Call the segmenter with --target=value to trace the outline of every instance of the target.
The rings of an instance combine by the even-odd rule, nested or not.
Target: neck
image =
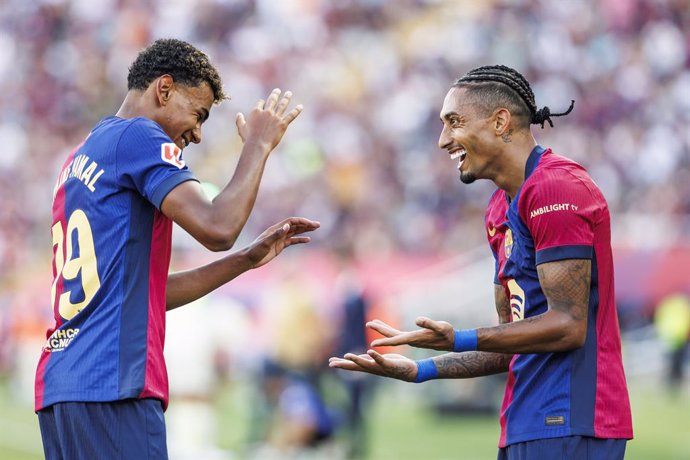
[[[123,102],[115,116],[126,119],[142,116],[148,116],[150,119],[150,115],[147,115],[144,106],[144,96],[143,92],[130,90],[127,94]]]
[[[537,144],[533,136],[530,134],[523,139],[517,137],[503,149],[500,162],[500,169],[492,180],[500,188],[505,191],[510,198],[514,199],[519,189],[525,181],[525,170],[527,161],[531,152]]]

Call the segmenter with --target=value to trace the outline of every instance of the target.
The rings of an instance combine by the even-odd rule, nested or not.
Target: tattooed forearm
[[[498,284],[494,286],[494,292],[496,309],[498,316],[500,325],[501,324],[509,323],[511,320],[511,309],[509,300],[505,293],[503,286]]]
[[[537,267],[540,283],[550,308],[569,314],[576,321],[586,320],[591,278],[591,260],[573,259],[542,264]]]
[[[487,352],[466,352],[464,353],[450,353],[435,357],[434,361],[439,372],[439,378],[469,378],[507,372],[512,356],[513,355]]]

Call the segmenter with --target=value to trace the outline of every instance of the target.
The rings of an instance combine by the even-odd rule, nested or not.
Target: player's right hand
[[[381,376],[388,377],[410,382],[416,381],[418,365],[412,360],[402,355],[396,354],[380,354],[373,350],[368,350],[367,354],[358,354],[349,353],[345,354],[343,358],[333,357],[329,358],[329,367],[333,368],[337,368],[350,371],[363,372]]]
[[[255,143],[266,146],[269,150],[273,150],[281,140],[289,124],[302,112],[303,108],[301,104],[286,113],[287,109],[292,97],[292,91],[287,91],[281,96],[281,90],[276,87],[270,94],[266,100],[260,99],[246,120],[243,113],[238,113],[236,117],[236,124],[242,143]]]
[[[435,321],[425,317],[419,317],[415,322],[421,329],[413,331],[400,331],[380,320],[374,320],[367,323],[366,326],[384,335],[386,338],[373,340],[371,347],[387,346],[408,345],[419,348],[448,351],[453,351],[455,336],[455,332],[453,327],[450,323],[443,321]]]

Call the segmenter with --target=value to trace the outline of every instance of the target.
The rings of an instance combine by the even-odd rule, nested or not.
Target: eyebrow
[[[461,115],[454,111],[451,111],[444,114],[440,117],[441,121],[446,120],[454,116],[462,117]]]

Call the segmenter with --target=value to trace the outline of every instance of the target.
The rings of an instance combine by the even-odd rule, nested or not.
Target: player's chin
[[[460,171],[460,180],[465,184],[470,184],[477,180],[477,176],[472,173],[468,171]]]

